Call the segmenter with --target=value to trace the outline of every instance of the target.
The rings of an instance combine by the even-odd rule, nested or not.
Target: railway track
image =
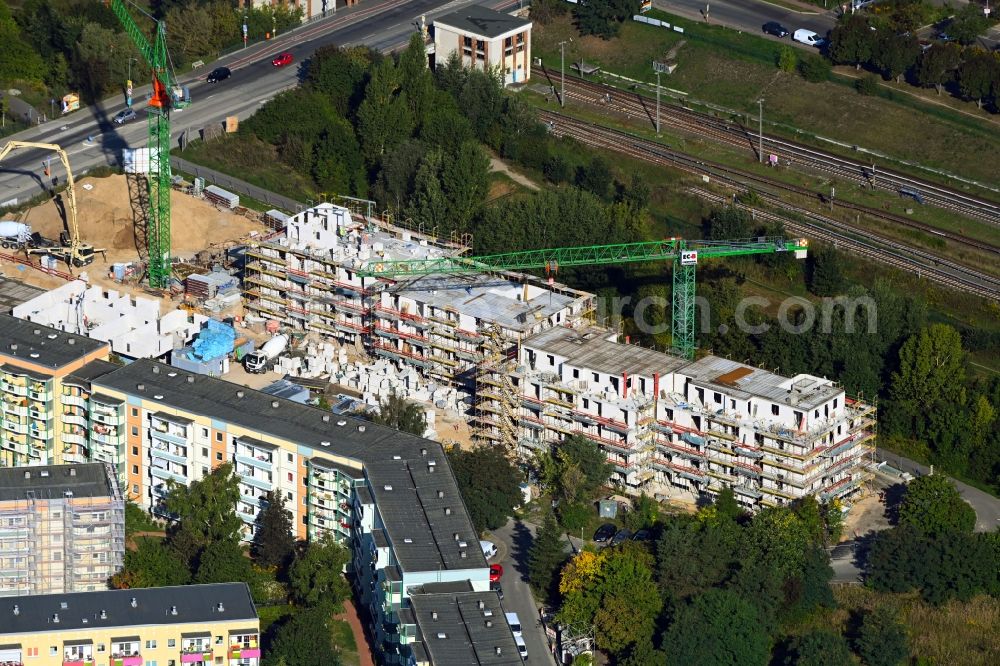
[[[898,194],[905,191],[913,192],[926,203],[1000,227],[1000,203],[965,193],[958,190],[883,168],[834,155],[812,147],[765,135],[763,145],[765,155],[776,155],[781,163],[797,163],[848,181]],[[760,150],[760,133],[738,122],[696,111],[675,103],[661,101],[661,126],[670,126],[758,154]],[[575,76],[567,76],[566,97],[589,104],[608,107],[620,113],[649,122],[654,128],[656,121],[655,102],[637,92],[585,80]],[[948,232],[898,216],[871,209],[866,209],[872,215],[940,236]],[[532,72],[555,85],[556,81],[544,68],[534,67]],[[837,200],[835,204],[847,208],[865,208]]]
[[[806,209],[792,206],[774,195],[764,192],[761,197],[797,214],[800,219],[791,219],[766,210],[754,209],[756,214],[772,220],[780,220],[789,231],[836,245],[847,251],[918,275],[941,285],[1000,302],[1000,279],[967,266],[941,258],[936,254],[913,248],[903,249],[894,241],[869,230],[853,227],[843,230],[843,223]],[[677,168],[718,181],[739,190],[746,190],[747,183],[738,172],[672,150],[657,143],[616,130],[548,111],[541,111],[540,116],[554,134],[571,137],[585,145],[626,154],[647,162]],[[691,188],[698,196],[716,201],[728,201],[727,197],[699,188]]]

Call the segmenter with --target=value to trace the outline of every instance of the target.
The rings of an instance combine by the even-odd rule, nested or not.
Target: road
[[[475,3],[468,0],[379,0],[344,9],[326,19],[305,25],[274,40],[257,44],[205,65],[189,75],[180,77],[180,83],[189,86],[193,102],[188,108],[172,113],[172,146],[178,146],[181,134],[190,128],[192,140],[201,128],[220,123],[228,116],[247,117],[276,94],[299,84],[303,62],[318,48],[333,44],[346,46],[364,44],[380,50],[389,50],[404,45],[423,14],[429,22],[435,17]],[[147,138],[144,108],[149,86],[136,89],[134,98],[140,119],[124,126],[115,126],[111,118],[126,106],[120,96],[24,131],[7,138],[59,144],[68,152],[74,170],[81,172],[96,166],[120,163],[123,147],[145,147]],[[32,151],[12,153],[0,166],[0,206],[15,199],[23,200],[43,191],[42,161],[49,156]],[[206,84],[204,78],[215,66],[227,66],[234,72],[229,80],[216,84]],[[274,55],[289,50],[295,57],[295,65],[277,69],[269,63]],[[514,6],[515,0],[493,0],[484,4],[496,7]],[[65,180],[60,167],[53,170],[53,176]]]
[[[529,664],[554,664],[555,660],[549,652],[547,641],[542,628],[537,622],[539,617],[539,607],[536,603],[527,582],[528,556],[537,526],[533,524],[511,519],[505,526],[492,532],[493,538],[498,547],[498,560],[504,568],[504,573],[501,583],[504,593],[503,605],[506,612],[516,612],[522,624],[525,643],[529,658]],[[579,540],[573,539],[573,543],[566,541],[566,553],[581,546]]]
[[[702,14],[707,4],[709,8],[709,23],[731,27],[749,32],[760,33],[762,25],[769,21],[777,21],[790,32],[803,28],[811,30],[822,35],[835,26],[836,20],[834,13],[817,7],[814,11],[810,11],[803,6],[803,11],[797,11],[758,0],[654,0],[654,7],[693,20],[704,20]],[[790,37],[786,37],[785,41],[790,41]]]

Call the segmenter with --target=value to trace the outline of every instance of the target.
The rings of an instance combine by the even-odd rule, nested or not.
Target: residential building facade
[[[124,501],[119,488],[116,470],[109,465],[98,463],[89,464],[0,468],[0,596],[93,591],[107,588],[108,579],[122,567],[124,554]]]
[[[0,613],[0,664],[15,666],[178,666],[258,666],[261,658],[259,619],[246,583],[214,584],[24,596],[7,598]]]
[[[435,19],[433,23],[433,49],[436,64],[445,64],[453,54],[457,54],[462,66],[480,69],[495,69],[499,71],[505,84],[522,83],[530,79],[531,65],[531,35],[532,21],[477,5],[470,6]]]
[[[742,504],[751,509],[784,504],[807,495],[816,495],[822,502],[835,499],[848,502],[862,491],[869,478],[875,425],[875,406],[848,397],[835,382],[809,375],[787,377],[711,355],[692,362],[633,345],[619,344],[607,330],[583,326],[551,328],[523,342],[518,363],[497,369],[495,382],[481,397],[481,419],[498,434],[505,421],[517,430],[517,452],[522,456],[553,447],[570,435],[582,435],[599,445],[614,468],[612,480],[627,492],[666,496],[677,487],[700,495],[731,487]]]

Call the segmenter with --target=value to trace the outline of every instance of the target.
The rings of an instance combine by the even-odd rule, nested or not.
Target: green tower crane
[[[171,190],[170,145],[170,110],[186,104],[174,78],[167,49],[165,23],[154,19],[155,27],[152,44],[130,15],[123,0],[110,0],[110,7],[152,71],[153,92],[147,108],[149,164],[150,171],[148,179],[149,201],[147,239],[148,249],[148,274],[150,287],[160,289],[168,287],[171,269],[170,194]]]
[[[668,239],[659,241],[532,250],[471,257],[454,256],[429,259],[376,261],[369,262],[359,270],[359,275],[372,277],[393,278],[437,274],[452,274],[543,269],[551,275],[562,267],[632,263],[665,260],[673,260],[672,321],[672,343],[674,353],[693,359],[696,347],[695,314],[695,272],[698,261],[703,259],[790,252],[798,259],[805,258],[808,242],[804,239],[787,239],[779,237],[763,237],[744,241],[725,241]]]

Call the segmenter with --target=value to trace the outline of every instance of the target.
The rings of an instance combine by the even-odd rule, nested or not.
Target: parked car
[[[490,584],[490,589],[496,592],[500,601],[504,600],[504,593],[501,585],[498,581]]]
[[[481,540],[480,544],[484,557],[488,560],[497,555],[497,549],[495,544],[489,541]]]
[[[276,56],[272,61],[272,65],[275,67],[282,67],[292,63],[294,59],[293,53],[288,52],[284,52]]]
[[[119,112],[113,117],[113,121],[115,124],[122,125],[137,118],[136,111],[130,107]]]
[[[208,83],[220,82],[227,79],[231,76],[231,70],[226,67],[219,67],[210,72],[206,79]]]
[[[632,537],[632,541],[647,541],[651,539],[652,535],[651,531],[647,529],[639,529]]]
[[[490,565],[490,582],[493,583],[498,582],[502,578],[504,570],[502,565],[498,564]]]
[[[514,636],[522,636],[522,627],[517,613],[511,612],[506,612],[505,616],[508,623]]]
[[[818,34],[813,31],[805,29],[797,29],[793,35],[793,39],[798,42],[819,48],[825,44],[825,39],[821,38]]]
[[[789,35],[789,31],[776,21],[771,21],[763,24],[762,29],[763,33],[775,36],[781,38],[783,38]]]
[[[632,532],[627,529],[622,529],[616,533],[608,545],[615,546],[620,544],[628,540],[632,536]]]
[[[605,523],[597,529],[594,535],[593,540],[598,543],[604,543],[610,540],[617,533],[617,526],[612,523]]]
[[[519,654],[523,660],[528,660],[528,654],[524,640],[521,635],[515,635],[514,637],[515,641]]]

